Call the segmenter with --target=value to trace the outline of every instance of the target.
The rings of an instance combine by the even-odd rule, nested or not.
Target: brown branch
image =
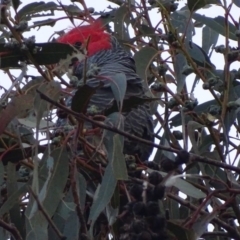
[[[139,137],[133,135],[118,129],[119,128],[109,126],[97,121],[93,120],[82,113],[78,113],[71,110],[65,106],[53,100],[47,96],[38,89],[36,91],[40,94],[41,98],[47,101],[57,107],[65,111],[70,114],[75,116],[77,120],[83,120],[91,123],[97,126],[98,127],[117,133],[124,136],[125,137],[132,139],[136,141],[141,142],[147,145],[155,147],[159,149],[167,151],[172,152],[178,153],[180,151],[175,149],[156,144],[152,142]]]
[[[79,234],[79,239],[81,239],[81,234],[87,234],[87,228],[85,218],[84,218],[82,210],[80,206],[79,196],[78,194],[76,180],[76,159],[75,157],[72,161],[71,165],[70,176],[72,192],[74,200],[74,202],[76,205],[76,210],[78,217],[80,225]]]
[[[212,221],[214,223],[223,228],[228,232],[229,236],[230,237],[236,239],[240,239],[240,235],[237,230],[224,222],[218,218],[215,217]],[[168,192],[167,196],[172,199],[176,201],[182,205],[192,210],[193,211],[195,211],[199,208],[197,207],[189,202],[189,201],[184,200],[181,198],[173,194],[169,193]],[[201,209],[200,214],[203,215],[210,214],[203,210],[202,211]]]
[[[88,117],[82,113],[77,113],[71,110],[65,106],[53,100],[37,89],[36,91],[40,94],[41,98],[49,102],[55,106],[61,109],[62,109],[68,113],[73,115],[79,120],[84,120],[93,124],[99,127],[119,134],[130,139],[146,144],[146,145],[154,147],[158,149],[167,151],[175,153],[177,153],[181,150],[175,149],[161,145],[156,144],[152,142],[139,137],[135,136],[124,131],[117,129],[119,128],[109,126],[97,121],[95,121]],[[205,157],[200,156],[195,154],[191,154],[191,159],[192,161],[201,162],[209,164],[226,169],[234,171],[240,174],[240,168],[224,163]]]
[[[212,236],[217,237],[222,236],[226,238],[228,238],[229,237],[227,232],[219,231],[214,232],[216,231],[212,232],[209,232],[205,233],[200,237],[214,237]]]
[[[221,162],[205,157],[200,156],[195,154],[191,154],[191,161],[200,162],[206,163],[212,165],[226,169],[234,171],[238,173],[240,173],[240,168]]]
[[[23,240],[23,239],[20,234],[16,227],[11,225],[11,224],[6,223],[6,222],[1,219],[0,220],[0,226],[4,229],[8,231],[15,239],[16,240]]]
[[[201,210],[207,205],[208,201],[210,201],[212,197],[213,196],[217,193],[220,192],[225,193],[223,192],[227,192],[227,190],[216,190],[212,192],[211,192],[204,200],[200,205],[191,218],[191,220],[187,223],[184,225],[187,226],[190,228],[192,227],[194,223],[196,223],[198,216]],[[229,198],[219,207],[212,210],[215,211],[215,212],[226,207],[228,205],[234,200],[234,196],[233,196]]]
[[[29,187],[29,191],[32,195],[36,201],[39,211],[41,211],[44,217],[45,217],[49,224],[52,228],[56,234],[59,238],[59,239],[64,240],[68,239],[63,235],[62,234],[58,229],[54,223],[46,212],[44,208],[40,202],[37,196],[33,191],[31,187]]]

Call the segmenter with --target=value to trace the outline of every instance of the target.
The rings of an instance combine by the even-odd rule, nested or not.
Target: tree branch
[[[119,128],[109,126],[100,122],[96,121],[93,120],[88,117],[82,113],[78,113],[73,111],[65,106],[53,100],[37,89],[36,91],[39,93],[41,98],[47,101],[57,107],[61,109],[62,109],[68,113],[73,115],[79,120],[84,120],[93,124],[99,127],[119,134],[130,139],[143,143],[147,145],[152,146],[158,149],[167,151],[170,152],[177,153],[182,149],[176,149],[156,144],[152,142],[139,137],[133,135],[118,129]],[[200,156],[195,154],[191,154],[191,159],[192,161],[201,162],[209,164],[226,169],[234,171],[240,174],[240,168],[221,162],[205,157]]]
[[[37,196],[33,191],[31,187],[29,187],[29,191],[32,195],[36,201],[38,206],[39,211],[41,211],[44,217],[45,217],[49,224],[52,228],[56,234],[59,238],[59,239],[64,240],[68,239],[63,235],[62,234],[55,225],[49,216],[46,212],[44,208],[40,202]]]
[[[16,227],[11,225],[11,224],[6,223],[6,222],[1,219],[0,220],[0,225],[1,227],[9,232],[10,232],[10,233],[15,239],[16,240],[23,240],[23,239],[20,234]]]

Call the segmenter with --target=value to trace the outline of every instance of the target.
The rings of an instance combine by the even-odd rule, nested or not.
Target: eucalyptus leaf
[[[212,46],[213,49],[216,45],[218,40],[219,34],[211,28],[207,27],[209,26],[204,26],[202,30],[202,48],[207,54]]]
[[[91,223],[89,232],[92,237],[93,226],[96,220],[99,215],[104,209],[110,201],[114,192],[117,182],[116,178],[115,178],[113,170],[111,164],[108,164],[108,165],[105,170],[104,176],[103,176],[101,184],[99,189],[99,193],[98,195],[94,200],[90,210],[89,219],[88,217],[88,222]]]
[[[126,31],[124,24],[124,22],[126,18],[129,13],[129,8],[124,4],[116,10],[115,15],[114,29],[118,37],[118,38],[123,39],[129,39],[128,31]]]
[[[174,186],[177,188],[182,192],[188,196],[198,199],[205,198],[206,196],[206,194],[204,193],[199,189],[195,187],[191,184],[187,182],[187,181],[180,178],[179,178],[175,181],[174,182]],[[163,177],[167,176],[167,173],[160,171],[159,172]],[[147,171],[148,172],[150,173],[154,171],[154,170],[148,168]]]
[[[196,0],[198,1],[192,0],[188,0],[187,2],[189,10],[191,11],[195,11],[204,7],[209,4],[221,4],[220,0]]]
[[[225,36],[225,21],[224,17],[220,16],[214,18],[206,17],[206,16],[195,13],[194,13],[192,17],[196,20],[204,24],[223,36]],[[237,41],[237,38],[235,34],[236,28],[233,24],[229,22],[229,37],[232,41],[233,40]]]
[[[124,73],[117,73],[112,79],[111,86],[113,93],[119,109],[120,112],[122,109],[123,102],[125,95],[127,87],[127,79]]]

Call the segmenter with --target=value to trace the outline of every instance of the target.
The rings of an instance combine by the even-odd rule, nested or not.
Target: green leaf
[[[27,188],[30,182],[28,182],[24,184],[16,190],[14,191],[12,191],[12,193],[3,204],[0,209],[0,215],[1,217],[5,214],[11,209],[12,209],[15,204],[19,201],[20,197],[26,194],[28,189]]]
[[[24,6],[24,7],[19,10],[17,14],[18,14],[19,20],[29,19],[27,20],[31,19],[26,17],[30,14],[32,14],[36,11],[33,10],[38,6],[44,4],[43,0],[42,2],[34,2]]]
[[[126,165],[125,158],[123,152],[123,141],[124,137],[118,134],[113,136],[113,151],[111,155],[110,155],[108,151],[109,156],[108,159],[111,163],[112,161],[112,166],[115,178],[118,180],[128,180],[127,168]]]
[[[236,6],[240,8],[240,0],[232,0],[232,1]]]
[[[34,128],[34,129],[36,128],[37,118],[34,112],[32,111],[30,112],[29,112],[28,116],[27,116],[23,118],[19,118],[18,120],[20,124],[29,128]],[[45,128],[50,128],[54,126],[55,124],[52,122],[42,119],[40,119],[39,122],[39,130],[43,130],[43,131],[47,129]]]
[[[117,73],[113,78],[112,76],[112,81],[110,82],[112,91],[115,99],[117,103],[119,111],[122,111],[123,100],[124,100],[125,95],[127,87],[127,82],[126,75],[123,73]]]
[[[202,33],[202,48],[207,54],[212,46],[213,49],[215,47],[218,40],[219,34],[215,31],[207,26],[205,26],[204,28],[203,26]]]
[[[0,185],[1,187],[4,181],[4,171],[5,173],[3,163],[1,160],[0,165]]]
[[[38,88],[39,91],[47,96],[53,100],[56,101],[59,99],[61,90],[61,86],[59,82],[53,81],[49,82],[43,82]],[[41,97],[39,93],[37,93],[34,100],[34,108],[36,113],[36,117],[37,123],[36,121],[37,134],[38,134],[40,122],[45,112],[48,112],[50,109],[50,103],[49,103],[46,101],[41,99]]]
[[[120,180],[127,180],[128,178],[126,165],[125,158],[123,152],[124,137],[111,131],[105,130],[104,133],[104,143],[106,147],[106,149],[108,153],[108,160],[110,165],[111,163],[113,174],[114,172],[115,179]],[[117,112],[108,116],[108,117],[105,121],[106,124],[108,124],[112,125],[121,130],[124,130],[124,120],[122,115]]]
[[[149,69],[149,67],[152,63],[155,57],[159,54],[157,50],[153,48],[149,47],[144,47],[134,55],[134,58],[136,65],[137,74],[144,80],[143,83],[143,87],[147,90],[145,95],[151,98],[153,97],[153,95],[150,90],[148,84],[147,74]],[[154,114],[156,109],[157,108],[156,103],[151,103],[153,104],[150,104],[151,113]]]
[[[108,24],[113,21],[115,17],[116,9],[113,9],[109,11],[101,11],[97,12],[96,10],[93,14],[94,15],[101,16],[97,19],[100,19],[104,27],[105,25],[107,29],[108,28]]]
[[[33,103],[35,95],[35,92],[38,86],[42,83],[43,79],[41,78],[36,78],[26,84],[22,89],[22,90],[27,92],[27,94],[23,95],[19,95],[12,98],[11,102],[7,105],[7,107],[0,112],[0,119],[1,123],[0,128],[0,133],[1,135],[11,121],[16,117],[21,118],[25,118],[28,114],[33,108]]]
[[[62,233],[64,228],[64,226],[66,222],[66,220],[61,217],[58,213],[57,211],[56,214],[52,217],[52,221],[60,232]],[[48,239],[54,240],[58,240],[59,238],[56,234],[54,230],[53,230],[51,226],[49,226],[48,229]]]
[[[60,6],[53,2],[49,2],[41,1],[42,2],[37,2],[31,3],[25,6],[18,11],[18,16],[19,20],[30,20],[32,16],[37,15],[37,13],[44,11],[51,11],[58,10],[59,7]],[[51,15],[53,15],[52,13]],[[41,16],[43,16],[42,14]]]
[[[186,76],[187,75],[182,74],[183,69],[184,67],[187,63],[187,62],[183,54],[180,53],[175,56],[175,60],[173,64],[174,65],[174,69],[176,74],[177,84],[177,91],[179,94],[182,90],[185,84]]]
[[[80,17],[82,13],[83,16],[84,15],[84,11],[83,11],[76,5],[72,5],[72,4],[70,5],[64,5],[64,10],[71,16],[76,16]]]
[[[154,58],[157,56],[158,52],[159,51],[151,47],[144,47],[134,55],[134,59],[136,64],[137,73],[140,77],[141,78],[146,81],[147,79],[147,71]]]
[[[41,189],[38,197],[41,203],[44,210],[48,215],[51,218],[54,214],[63,196],[63,191],[65,187],[67,180],[69,172],[68,151],[64,148],[57,148],[51,152],[49,156],[48,150],[44,156],[48,158],[48,161],[40,167],[39,172],[39,180]],[[31,197],[29,201],[28,206],[25,213],[26,217],[27,225],[27,240],[32,240],[47,239],[48,233],[48,222],[39,210],[35,200]],[[53,166],[50,165],[53,164]]]
[[[93,226],[100,213],[102,212],[110,201],[114,193],[115,188],[117,184],[117,181],[114,175],[114,173],[111,164],[109,163],[106,168],[105,171],[104,175],[102,179],[102,182],[98,190],[96,190],[93,203],[91,208],[90,211],[88,222],[91,223],[90,231],[90,235],[92,236]]]
[[[63,235],[67,237],[67,239],[78,239],[79,235],[79,231],[80,227],[79,219],[77,215],[76,211],[72,211],[70,216],[69,219],[68,218],[66,222],[65,220]],[[60,238],[58,237],[56,240],[57,240]]]
[[[170,20],[174,28],[176,28],[178,33],[186,34],[186,39],[191,40],[192,40],[192,36],[194,35],[195,31],[192,19],[188,19],[190,18],[190,14],[189,10],[185,7],[183,7],[183,8],[179,10],[172,13],[170,14],[171,18]]]
[[[166,134],[165,132],[161,139],[160,144],[166,147],[170,147],[169,143],[170,141],[169,136],[167,136],[167,132]],[[173,152],[163,150],[161,151],[163,156],[164,156],[168,159],[172,161],[175,161],[175,156]]]
[[[108,1],[116,4],[120,6],[122,5],[123,1],[121,0],[108,0]]]
[[[225,141],[228,138],[229,132],[231,128],[231,127],[236,120],[239,109],[231,109],[227,111],[224,120],[224,127],[225,127],[224,131]],[[233,87],[233,85],[231,84],[228,90],[229,97],[228,100],[229,102],[232,101],[234,102],[235,101],[239,98],[240,93],[240,86]],[[233,78],[232,73],[228,81],[233,81]]]
[[[210,148],[211,145],[215,143],[214,142],[211,135],[208,135],[204,136],[201,140],[201,144],[199,146],[199,150],[198,148],[199,154],[202,154],[206,152],[209,152]]]
[[[68,239],[77,239],[78,237],[79,227],[80,229],[79,221],[76,210],[74,200],[72,193],[72,189],[70,188],[64,200],[60,202],[57,210],[55,214],[54,215],[53,220],[55,224],[58,228],[61,233]],[[53,230],[52,228],[49,228],[49,237],[48,239],[54,240],[58,240],[59,238]],[[80,188],[79,192],[80,190],[79,198],[80,196],[80,203],[81,201],[81,194],[86,196],[86,189],[82,192]],[[77,181],[79,174],[79,173],[76,174],[78,175],[76,179]],[[82,178],[78,180],[81,181],[83,179]],[[84,211],[83,208],[82,211]]]
[[[216,100],[210,100],[210,101],[203,103],[199,105],[194,108],[194,112],[199,115],[202,113],[207,111],[208,107],[212,105],[216,105],[217,104]],[[172,126],[176,127],[182,125],[182,120],[180,112],[179,114],[178,114],[170,119],[171,123],[170,124],[172,128]],[[185,123],[186,123],[191,120],[191,117],[189,115],[185,114]]]
[[[58,208],[57,212],[63,219],[67,220],[69,218],[70,214],[71,211],[75,211],[76,204],[73,202],[66,202],[62,200],[61,200],[60,204]]]
[[[12,2],[14,10],[18,10],[17,9],[21,3],[20,0],[12,0]]]
[[[195,234],[195,239],[199,239],[206,230],[208,228],[208,224],[212,221],[213,217],[214,219],[218,213],[218,211],[214,211],[210,213],[205,215],[206,216],[201,217],[201,219],[196,221],[193,225],[192,228]]]
[[[56,23],[58,21],[57,19],[53,19],[49,18],[50,19],[46,19],[41,21],[37,21],[33,22],[33,24],[32,28],[43,26],[49,26],[53,27]]]
[[[142,36],[147,36],[151,37],[149,36],[155,37],[156,35],[155,36],[155,32],[154,28],[152,28],[144,24],[139,24],[138,27],[139,35]],[[136,23],[137,25],[137,20]]]
[[[77,180],[78,178],[77,185],[78,194],[80,201],[80,206],[83,212],[85,208],[86,197],[87,183],[83,175],[79,173],[76,175],[78,175]]]
[[[172,199],[169,199],[168,202],[169,202],[168,206],[169,208],[169,212],[170,210],[169,214],[171,217],[171,219],[178,219],[180,218],[180,214],[179,203]]]
[[[196,140],[195,139],[195,130],[200,128],[204,127],[203,125],[198,123],[194,121],[189,121],[187,124],[187,128],[189,136],[194,152],[194,153],[199,154],[198,149],[198,144]]]
[[[108,225],[111,226],[115,223],[119,214],[119,208],[117,207],[118,208],[114,208],[110,205],[112,204],[108,204],[106,208],[106,213],[108,221]]]
[[[220,0],[188,0],[187,3],[189,10],[192,11],[192,12],[202,8],[209,4],[221,4]]]
[[[2,240],[6,240],[11,239],[11,234],[10,236],[9,232],[5,231],[7,230],[1,227],[0,228],[0,239]]]
[[[175,156],[173,152],[166,151],[161,149],[157,149],[157,151],[154,157],[153,161],[158,164],[161,164],[162,160],[166,159],[166,158],[171,161],[175,161]],[[166,130],[163,134],[160,141],[160,145],[162,145],[166,147],[170,147],[169,142],[170,141],[169,138],[168,130]]]
[[[79,219],[77,214],[76,209],[72,209],[74,210],[70,212],[70,215],[64,224],[63,234],[70,240],[73,239],[77,239],[78,237],[80,226]],[[87,184],[85,179],[82,174],[78,173],[77,173],[76,177],[77,183],[77,189],[80,202],[80,206],[82,210],[83,213],[85,208],[85,207]],[[72,189],[71,188],[66,199],[67,200],[72,202],[74,201],[72,193]]]
[[[191,230],[189,230],[185,228],[180,224],[182,223],[178,223],[173,220],[169,220],[167,225],[167,229],[173,234],[177,237],[175,238],[178,239],[180,235],[181,236],[181,240],[190,240],[195,239],[194,236],[194,232]],[[173,239],[175,239],[174,237]]]
[[[32,147],[28,147],[24,148],[19,147],[21,148],[15,148],[11,150],[8,151],[2,158],[2,160],[3,164],[7,164],[8,162],[17,163],[25,159],[32,157],[35,151],[36,150]],[[45,151],[46,147],[47,146],[42,145],[41,147],[39,144],[38,149],[38,153],[43,153]]]
[[[28,92],[26,93],[31,94],[34,96],[36,93],[36,89],[44,82],[44,78],[41,76],[35,76],[23,86],[21,90],[24,92]]]
[[[191,213],[188,207],[187,207],[183,205],[182,205],[179,207],[180,219],[185,220],[187,217],[188,219],[189,214]]]
[[[225,171],[218,167],[212,166],[208,164],[204,164],[205,175],[206,174],[213,179],[216,179],[216,181],[209,181],[210,186],[211,186],[218,190],[223,189],[225,189],[225,184],[223,184],[227,182],[227,179]],[[214,154],[215,156],[217,155],[213,153],[215,152],[210,152],[212,153],[204,154],[204,156],[209,157],[210,157],[217,160],[218,159],[213,156]]]
[[[21,126],[17,129],[19,130],[19,134],[21,137],[22,142],[28,143],[29,144],[33,144],[31,145],[35,144],[34,133],[32,129],[27,128],[23,126]]]
[[[127,30],[125,29],[124,22],[125,19],[129,13],[129,8],[124,4],[116,10],[115,15],[114,26],[114,30],[118,38],[122,39],[123,40],[127,40],[129,39],[129,35]]]
[[[195,187],[191,184],[186,181],[185,181],[181,179],[177,179],[174,185],[177,188],[182,192],[188,196],[191,197],[198,199],[201,199],[206,197],[206,194],[199,189]],[[160,172],[161,174],[163,173],[161,172]]]
[[[32,219],[30,221],[27,217],[26,220],[27,224],[27,231],[25,240],[44,240],[48,239],[48,231],[47,233],[48,227],[48,222],[41,212],[38,211]]]
[[[45,210],[50,217],[53,215],[61,199],[63,191],[64,188],[68,177],[68,153],[66,149],[64,148],[56,148],[50,155],[50,156],[54,161],[54,165],[52,169],[48,170],[52,172],[51,173],[50,179],[46,179],[47,185],[43,187],[39,194],[40,195],[44,196],[42,200],[42,204]],[[30,217],[34,215],[34,214],[37,210],[37,205],[33,206],[33,207],[29,216]],[[55,187],[58,186],[57,188]]]
[[[71,105],[71,109],[76,112],[79,113],[86,113],[89,102],[90,101],[92,96],[96,93],[97,89],[101,88],[104,84],[103,82],[99,82],[99,86],[97,87],[92,87],[86,84],[82,86],[80,86],[74,95],[72,99]]]
[[[178,177],[175,181],[174,180],[173,186],[177,188],[182,192],[188,196],[191,197],[198,199],[205,198],[206,196],[206,194],[199,189],[194,186],[185,180],[182,179]],[[161,171],[157,171],[158,172],[164,177],[168,175],[167,173]],[[149,173],[156,171],[148,168],[146,171]]]
[[[192,16],[195,20],[200,22],[204,24],[212,29],[223,36],[226,37],[225,22],[226,21],[224,17],[220,16],[213,18],[208,17],[198,14],[194,13]],[[229,28],[229,38],[236,41],[238,40],[235,34],[236,28],[232,23],[228,22]]]
[[[199,66],[207,68],[213,68],[213,64],[211,63],[210,59],[203,49],[199,46],[196,44],[192,42],[187,43],[186,41],[185,46],[185,47],[188,53],[194,62]]]
[[[25,238],[25,228],[20,215],[20,209],[19,200],[20,200],[19,198],[9,210],[10,219],[11,221],[16,227],[20,233],[23,238]],[[17,177],[16,172],[16,168],[15,164],[9,163],[8,162],[7,169],[7,189],[8,197],[10,197],[18,190]]]
[[[53,10],[57,10],[59,9],[59,5],[58,5],[54,2],[47,2],[46,4],[45,0],[43,3],[45,4],[39,4],[39,5],[35,7],[34,12],[34,13],[37,12],[46,11]]]

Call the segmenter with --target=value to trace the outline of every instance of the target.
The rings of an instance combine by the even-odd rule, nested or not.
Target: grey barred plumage
[[[99,71],[97,77],[91,77],[87,79],[87,84],[92,87],[96,87],[99,86],[99,76],[109,78],[109,79],[113,78],[116,74],[121,73],[125,74],[127,81],[127,87],[125,97],[127,99],[132,96],[142,97],[146,97],[142,79],[137,75],[135,63],[130,53],[129,53],[122,48],[115,37],[110,37],[111,44],[111,48],[98,51],[98,52],[93,55],[88,57],[86,63],[86,69],[89,70],[93,65],[98,67]],[[153,120],[150,113],[149,102],[132,109],[130,112],[125,112],[121,113],[125,116],[124,126],[124,130],[129,133],[154,142],[154,134]],[[97,90],[96,93],[92,97],[89,103],[89,107],[95,105],[99,111],[102,111],[113,104],[114,96],[111,87],[110,81],[104,79],[104,86]],[[140,143],[129,139],[125,139],[124,144],[124,154],[133,155],[137,154],[143,160],[147,160],[152,152],[152,147]],[[77,77],[80,82],[83,77],[84,62],[80,62],[73,68],[73,75]],[[57,127],[61,127],[65,125],[67,120],[65,119],[58,119],[57,123]],[[66,101],[67,106],[71,106],[71,96]]]

